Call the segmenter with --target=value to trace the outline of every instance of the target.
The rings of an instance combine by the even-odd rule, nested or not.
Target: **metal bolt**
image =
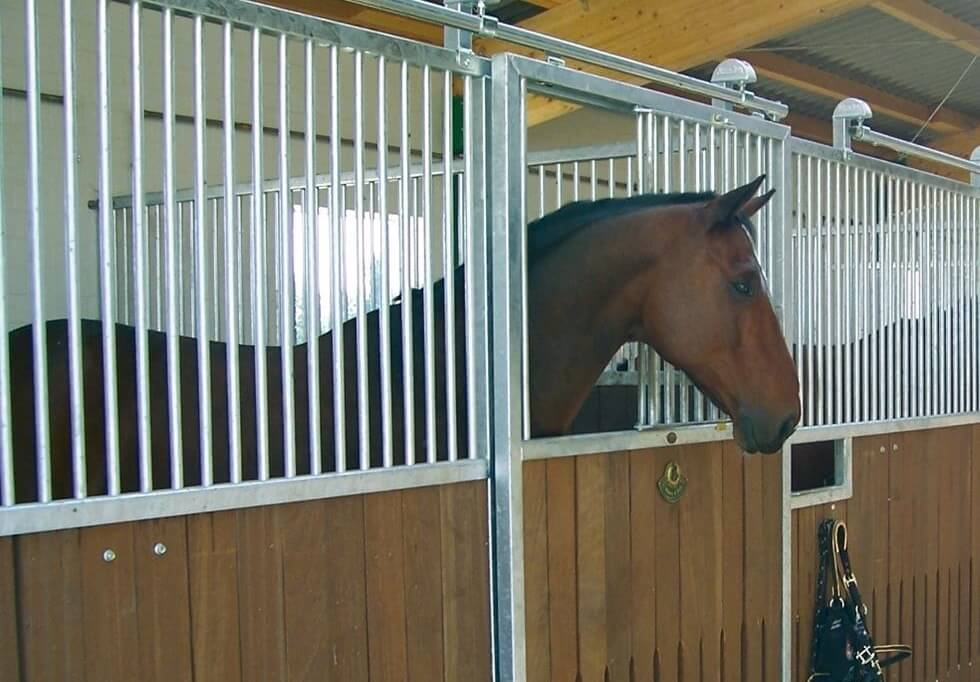
[[[154,553],[158,556],[163,556],[167,552],[167,548],[165,544],[161,542],[159,542],[154,545],[153,549]]]
[[[880,452],[883,453],[887,452],[886,451],[885,445],[880,447]]]
[[[893,443],[892,445],[892,449],[893,451],[897,451],[899,448],[897,443]]]
[[[108,563],[113,562],[116,558],[116,553],[111,549],[106,549],[103,553],[103,560]]]
[[[676,443],[677,439],[677,434],[674,432],[669,432],[667,435],[666,439],[669,444],[673,444]]]

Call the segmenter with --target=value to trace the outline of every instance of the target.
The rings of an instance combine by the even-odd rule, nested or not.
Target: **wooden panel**
[[[972,542],[970,601],[971,609],[971,617],[970,646],[971,658],[975,666],[980,666],[980,424],[973,427],[973,436],[971,452],[971,470],[972,492],[971,496]]]
[[[329,544],[328,525],[334,511],[325,500],[307,503],[284,505],[276,510],[275,524],[281,531],[282,585],[265,584],[259,588],[266,592],[281,589],[282,593],[284,642],[288,643],[285,653],[285,666],[287,679],[310,679],[326,671],[335,672],[335,667],[345,661],[348,653],[332,635],[330,624],[334,621],[333,612],[335,605],[330,599],[328,583],[334,579],[335,567],[339,567],[340,562],[330,562],[330,556],[336,549]]]
[[[367,608],[369,671],[372,682],[399,682],[407,677],[406,616],[404,586],[404,570],[401,548],[403,534],[402,515],[402,492],[394,491],[367,496],[364,500]]]
[[[627,456],[618,453],[608,456],[604,515],[605,519],[606,594],[607,668],[605,680],[609,682],[630,682],[631,634],[631,556],[629,519],[630,461]]]
[[[189,583],[191,610],[194,679],[198,682],[214,682],[242,679],[240,641],[240,624],[238,582],[237,521],[235,511],[191,516],[187,518]]]
[[[745,544],[743,503],[744,493],[744,455],[731,440],[723,445],[721,451],[722,480],[721,486],[722,534],[724,538],[721,557],[722,573],[722,643],[720,668],[724,682],[735,682],[741,679],[742,639],[745,606],[743,585]]]
[[[84,669],[83,614],[81,591],[82,590],[78,531],[72,530],[21,536],[14,540],[13,557],[15,561],[21,659],[21,673],[27,680],[75,680]]]
[[[86,678],[93,680],[101,679],[114,680],[138,679],[140,675],[139,657],[134,653],[139,650],[135,576],[136,559],[134,555],[133,524],[114,525],[81,529],[80,536],[83,611],[85,615],[84,636]],[[109,563],[103,559],[106,549],[115,552],[115,559]]]
[[[20,679],[19,635],[17,625],[17,617],[16,606],[17,602],[15,568],[14,543],[12,538],[3,536],[0,540],[0,640],[3,644],[0,648],[0,668],[12,679]]]
[[[630,496],[629,500],[631,549],[631,646],[635,680],[654,680],[654,652],[656,645],[655,615],[656,609],[656,551],[653,530],[656,526],[657,494],[657,481],[660,473],[655,469],[653,451],[637,451],[630,454]]]
[[[190,620],[186,519],[178,517],[151,521],[135,525],[136,587],[139,634],[139,660],[142,671],[141,680],[168,680],[191,679],[192,642]],[[158,545],[163,553],[156,552]]]
[[[439,487],[305,502],[0,539],[0,678],[32,680],[179,680],[212,681],[310,679],[367,680],[491,680],[487,499],[485,481]],[[104,559],[106,549],[115,553],[112,562]]]
[[[286,675],[285,636],[283,593],[283,563],[281,547],[281,532],[276,521],[276,515],[267,509],[257,508],[237,511],[237,539],[239,614],[242,680],[284,679]]]
[[[551,678],[548,575],[547,472],[547,461],[526,462],[523,467],[525,554],[525,588],[528,676],[530,682],[545,682]]]
[[[592,455],[576,458],[576,515],[577,545],[578,639],[579,643],[578,654],[582,682],[600,682],[604,679],[607,659],[606,621],[607,613],[606,585],[605,512],[609,463],[609,455]]]
[[[889,680],[914,681],[929,679],[967,680],[978,663],[976,641],[978,626],[976,568],[980,559],[977,524],[980,481],[975,464],[980,450],[980,431],[974,426],[857,439],[854,444],[854,497],[845,504],[838,504],[834,514],[847,520],[850,533],[849,548],[862,592],[871,609],[872,634],[878,643],[905,643],[914,646],[914,657],[888,670]],[[820,507],[794,511],[794,582],[800,594],[794,598],[795,674],[804,676],[809,664],[800,658],[808,654],[812,605],[811,549],[815,521],[826,512]]]
[[[405,568],[409,681],[443,680],[443,626],[441,584],[441,541],[439,492],[436,487],[403,491],[404,554],[403,559]]]
[[[576,548],[575,514],[576,504],[575,496],[576,478],[575,461],[569,457],[547,461],[547,496],[549,609],[550,613],[549,624],[552,680],[574,681],[578,671],[577,633],[578,629]]]
[[[486,510],[486,484],[482,482],[471,482],[440,488],[442,521],[442,560],[444,623],[445,680],[457,680],[490,681],[491,677],[488,545],[488,522]]]
[[[668,504],[657,495],[657,526],[653,529],[656,551],[656,640],[655,665],[659,680],[680,680],[680,666],[680,570],[679,558],[680,532],[680,512],[677,504]],[[659,448],[654,456],[655,466],[659,476],[663,473],[668,462],[673,459],[680,459],[683,468],[682,448]]]

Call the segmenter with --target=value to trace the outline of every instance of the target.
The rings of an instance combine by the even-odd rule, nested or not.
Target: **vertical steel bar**
[[[845,228],[842,222],[842,200],[840,182],[840,163],[834,163],[834,258],[834,311],[835,315],[834,326],[835,333],[833,350],[834,358],[834,402],[833,423],[840,424],[843,420],[843,412],[842,408],[843,398],[842,354],[842,347],[845,340],[843,330],[843,299],[842,276],[843,263],[841,245],[842,238]]]
[[[665,394],[664,399],[664,407],[665,423],[670,424],[675,420],[675,377],[677,370],[664,359],[662,365],[664,369],[665,377],[663,382]],[[671,185],[672,173],[671,120],[665,114],[662,119],[663,127],[663,182],[662,191],[669,194],[672,190]],[[652,356],[653,361],[658,368],[661,364],[661,358],[655,352]],[[655,190],[657,174],[655,170],[650,174],[653,185],[650,189]],[[656,166],[657,152],[655,147],[652,157],[654,170]],[[655,140],[657,136],[655,131],[651,138]],[[656,118],[653,122],[656,126]]]
[[[936,350],[935,302],[936,286],[935,276],[936,270],[936,235],[935,188],[930,185],[925,187],[926,195],[926,239],[925,243],[926,267],[926,279],[924,308],[927,328],[926,379],[926,411],[929,416],[934,415],[935,407],[936,362],[935,364]]]
[[[885,313],[886,365],[886,400],[885,419],[895,419],[896,362],[897,358],[895,301],[895,246],[894,248],[896,215],[895,208],[895,178],[887,175],[884,179],[885,221],[885,262],[886,266],[884,291],[887,298],[884,307]]]
[[[252,129],[252,230],[250,235],[252,307],[255,332],[255,396],[257,423],[257,471],[259,481],[269,479],[269,435],[267,346],[266,241],[266,217],[264,205],[263,172],[263,113],[262,56],[261,52],[262,32],[256,26],[251,33]]]
[[[659,419],[658,414],[658,400],[659,388],[656,381],[655,375],[650,372],[650,357],[652,350],[644,343],[639,350],[638,365],[637,419],[639,424],[656,424]],[[649,183],[647,177],[651,170],[653,161],[649,147],[651,139],[650,129],[652,116],[647,112],[638,112],[636,116],[637,164],[637,182],[640,193],[646,191],[646,187]],[[651,391],[653,395],[651,402]]]
[[[363,52],[354,51],[354,89],[355,163],[355,250],[357,262],[356,272],[357,276],[356,293],[357,298],[356,317],[356,346],[359,446],[359,465],[362,470],[370,467],[370,447],[369,398],[368,373],[365,263],[364,204],[364,161]]]
[[[422,216],[425,239],[423,251],[425,268],[423,285],[424,295],[424,332],[426,443],[426,456],[429,463],[436,462],[438,444],[435,415],[436,407],[435,367],[434,284],[434,243],[431,211],[432,195],[432,170],[431,166],[432,134],[431,67],[427,64],[423,67],[422,78],[422,143],[423,164],[422,187]]]
[[[824,322],[825,292],[827,288],[826,276],[823,271],[826,258],[826,249],[824,243],[825,208],[822,191],[824,180],[822,159],[817,158],[816,163],[816,242],[814,272],[814,287],[810,290],[816,302],[815,309],[815,331],[816,373],[817,389],[815,410],[816,414],[815,424],[824,425],[824,397],[827,390],[824,371],[825,351],[824,342],[826,327]],[[829,161],[827,165],[829,175]]]
[[[306,327],[308,384],[309,452],[310,472],[315,475],[322,472],[320,406],[320,372],[319,339],[320,333],[319,252],[318,205],[315,178],[316,121],[315,110],[314,42],[308,38],[304,43],[305,83],[305,151],[304,155],[305,165],[304,215],[305,219],[306,295],[305,315]]]
[[[389,467],[393,466],[392,403],[391,331],[390,308],[391,295],[390,270],[390,235],[387,197],[388,193],[388,140],[387,114],[388,110],[387,91],[387,60],[383,54],[378,59],[378,91],[377,96],[378,118],[378,175],[379,179],[378,210],[380,222],[381,238],[380,268],[381,272],[380,327],[382,423],[382,456],[383,466]]]
[[[36,437],[36,459],[38,502],[51,501],[50,442],[48,400],[48,365],[40,359],[47,357],[46,325],[44,319],[43,278],[44,268],[41,213],[40,178],[40,99],[37,12],[35,0],[26,0],[26,88],[27,110],[27,145],[28,215],[30,230],[30,248],[33,334],[35,431]]]
[[[238,317],[237,319],[236,262],[238,251],[236,233],[235,208],[236,204],[234,180],[234,130],[233,25],[229,20],[223,23],[223,149],[224,153],[223,176],[224,187],[223,202],[225,293],[225,322],[226,326],[228,415],[230,474],[231,482],[236,483],[241,480],[242,461],[241,448],[241,433]]]
[[[180,366],[178,327],[178,286],[182,286],[182,281],[178,279],[177,263],[183,259],[178,250],[178,204],[176,200],[175,171],[175,138],[173,23],[173,9],[165,8],[162,14],[163,43],[164,153],[165,180],[164,184],[167,249],[166,253],[167,269],[166,278],[167,300],[167,378],[170,437],[170,471],[172,488],[182,488],[184,484],[181,412]]]
[[[72,0],[63,0],[63,40],[65,175],[66,268],[68,283],[68,344],[71,394],[70,399],[70,416],[73,470],[73,494],[76,499],[84,498],[87,494],[85,427],[83,404],[80,303],[79,298],[80,273],[78,258],[78,238],[76,214],[77,204],[75,94],[75,24]],[[0,377],[4,378],[0,386],[0,403],[8,401],[6,373],[9,359],[5,356],[0,367]],[[4,347],[0,348],[0,353],[6,354],[6,327],[0,310],[0,336],[4,336]],[[4,278],[3,258],[0,252],[0,280]],[[3,429],[10,423],[8,413],[4,412]],[[6,448],[10,445],[4,435],[4,442],[0,446]],[[0,301],[3,296],[3,285],[0,281]],[[0,501],[6,497],[0,493]],[[0,469],[0,480],[4,475]]]
[[[543,164],[536,166],[538,181],[539,201],[538,212],[538,218],[542,217],[545,213],[545,168]]]
[[[448,460],[453,461],[457,460],[457,417],[455,327],[455,262],[454,253],[452,191],[453,140],[452,113],[452,73],[447,69],[444,73],[443,87],[443,254],[445,353],[445,360],[447,443]]]
[[[284,444],[285,474],[287,478],[294,477],[296,472],[296,418],[294,384],[294,338],[295,334],[293,280],[295,268],[295,258],[293,245],[292,198],[289,183],[289,168],[290,120],[289,95],[288,37],[281,33],[278,37],[278,102],[279,146],[278,150],[279,192],[280,259],[282,270],[281,292],[279,301],[281,365],[283,398],[282,412]]]
[[[477,346],[478,264],[486,261],[478,236],[483,232],[477,224],[476,206],[477,170],[475,158],[477,128],[481,118],[473,119],[478,100],[474,96],[474,77],[466,75],[463,84],[463,139],[464,175],[463,200],[465,208],[464,229],[466,238],[465,261],[465,277],[466,345],[467,411],[468,427],[467,453],[469,458],[476,458],[480,451],[477,430],[478,394],[483,395],[483,388],[479,386],[478,367]],[[541,192],[541,205],[543,209],[544,167],[539,165],[538,169]],[[475,87],[482,88],[482,82]]]
[[[701,135],[702,127],[700,123],[695,123],[693,129],[693,138],[692,142],[693,152],[694,192],[700,192],[704,191],[702,172],[703,168],[701,153]],[[699,389],[692,385],[691,391],[693,396],[694,406],[693,420],[701,423],[704,419],[704,398]]]
[[[685,119],[679,119],[677,126],[677,161],[678,175],[677,192],[683,192],[687,191],[686,174],[687,167],[686,160],[687,128]],[[691,415],[689,409],[689,388],[690,380],[686,374],[682,375],[678,372],[678,386],[677,390],[678,412],[678,421],[685,422],[690,421]],[[672,148],[668,147],[664,152],[673,154]]]
[[[872,387],[870,380],[870,370],[871,354],[870,350],[872,323],[871,309],[873,304],[872,275],[870,269],[872,264],[870,242],[874,235],[869,223],[869,209],[870,196],[869,173],[865,167],[861,172],[861,182],[859,195],[861,199],[862,271],[862,309],[863,323],[861,350],[862,358],[861,383],[862,421],[871,421],[870,411],[871,407],[870,394]]]
[[[563,185],[563,178],[562,163],[556,163],[555,166],[556,190],[556,194],[555,209],[562,207]]]
[[[852,378],[852,355],[856,338],[853,332],[853,313],[856,302],[853,281],[853,236],[851,204],[851,168],[844,164],[842,195],[839,199],[843,202],[843,214],[840,228],[843,232],[843,265],[842,286],[839,290],[839,308],[843,308],[843,333],[838,342],[843,354],[843,381],[839,383],[842,387],[837,391],[844,405],[839,409],[844,423],[853,423],[852,405],[856,390]]]
[[[135,283],[136,313],[135,323],[137,378],[137,418],[139,453],[139,470],[140,490],[146,492],[152,489],[151,449],[152,445],[149,398],[149,363],[147,342],[148,310],[148,294],[147,252],[143,176],[143,104],[142,81],[142,3],[138,0],[131,3],[131,73],[132,83],[131,102],[132,124],[132,171],[133,217],[136,279]]]
[[[0,209],[0,332],[0,372],[0,506],[9,506],[15,503],[12,434],[9,348],[7,306],[6,268],[5,211]],[[0,206],[5,206],[5,164],[4,145],[0,143]],[[112,216],[107,204],[100,202],[99,215],[103,223],[107,223]],[[0,15],[0,54],[4,54],[3,36],[4,20]],[[4,130],[4,106],[0,106],[0,131]],[[0,69],[0,93],[3,92],[3,75]],[[100,17],[103,7],[100,6]]]
[[[615,166],[615,159],[611,158],[608,161],[608,197],[612,198],[616,196]]]
[[[806,331],[807,401],[806,425],[812,426],[816,423],[814,379],[816,346],[814,342],[815,336],[814,318],[815,302],[816,261],[815,257],[817,241],[819,237],[819,219],[815,217],[814,208],[815,191],[818,186],[819,179],[815,182],[813,157],[807,156],[806,172],[807,230],[807,264],[805,268],[805,286],[807,294],[804,298],[806,313]],[[819,162],[816,170],[819,174]],[[816,209],[819,211],[819,202]]]
[[[939,190],[939,256],[938,260],[939,292],[938,296],[941,325],[940,330],[940,345],[939,362],[940,374],[939,391],[940,403],[939,407],[941,414],[948,414],[950,410],[948,383],[949,369],[949,354],[947,350],[949,339],[949,330],[947,306],[947,280],[949,266],[948,233],[948,193],[944,190]]]
[[[590,162],[590,174],[591,196],[591,200],[595,201],[598,198],[597,193],[597,160],[593,158]]]
[[[717,156],[716,151],[716,127],[712,124],[708,129],[707,185],[710,190],[717,192],[719,189],[716,183]],[[708,406],[707,419],[714,421],[719,420],[719,410],[712,401]]]
[[[956,285],[956,311],[957,333],[959,345],[957,356],[958,386],[958,412],[966,412],[966,343],[964,319],[964,284],[965,262],[964,257],[966,248],[965,239],[965,227],[964,196],[961,192],[957,192],[956,199],[957,258],[956,269],[957,280]]]
[[[201,480],[203,486],[210,486],[213,480],[212,451],[212,410],[210,376],[210,353],[208,341],[208,297],[206,247],[206,215],[207,201],[205,196],[206,168],[205,144],[204,71],[203,18],[196,15],[194,22],[194,144],[195,172],[194,193],[196,264],[197,359],[199,404],[201,412],[200,424]]]
[[[572,161],[573,173],[573,182],[572,187],[573,201],[578,201],[580,198],[580,161]]]
[[[344,215],[341,204],[342,199],[340,155],[341,140],[340,135],[340,86],[339,47],[333,44],[330,49],[330,199],[332,299],[332,347],[334,371],[333,376],[333,402],[335,445],[335,470],[340,473],[346,470],[345,362],[344,353],[344,336],[343,332],[345,315],[344,305],[345,299],[344,267],[346,250],[343,235]]]
[[[803,160],[801,155],[795,153],[795,240],[793,246],[794,271],[798,274],[795,280],[796,319],[795,340],[795,361],[798,383],[801,388],[801,395],[805,386],[803,368],[806,356],[806,347],[804,343],[804,306],[806,302],[804,283],[804,274],[807,270],[803,215],[803,195],[804,191]],[[799,396],[802,404],[803,395]]]
[[[910,238],[911,260],[911,271],[914,276],[911,286],[911,294],[914,299],[911,312],[912,326],[912,334],[914,373],[912,392],[912,407],[911,414],[916,417],[922,417],[922,394],[924,362],[922,341],[923,323],[922,312],[923,272],[922,263],[924,223],[922,218],[921,183],[916,182],[911,186],[910,201],[911,229]]]

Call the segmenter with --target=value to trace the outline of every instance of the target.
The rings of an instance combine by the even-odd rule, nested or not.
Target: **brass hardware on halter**
[[[668,502],[673,504],[677,502],[683,494],[687,486],[687,479],[682,473],[678,464],[674,461],[670,461],[665,468],[664,473],[658,482],[658,488],[662,497]]]

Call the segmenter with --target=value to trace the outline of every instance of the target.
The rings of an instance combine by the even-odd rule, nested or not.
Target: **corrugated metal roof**
[[[927,3],[956,18],[971,25],[980,30],[980,3],[975,0],[926,0]]]
[[[772,49],[803,63],[870,85],[927,106],[934,106],[940,102],[972,59],[973,55],[954,44],[942,41],[879,11],[868,8],[855,11],[760,46],[764,49]],[[980,116],[980,65],[975,64],[947,102],[946,106],[973,116]]]

